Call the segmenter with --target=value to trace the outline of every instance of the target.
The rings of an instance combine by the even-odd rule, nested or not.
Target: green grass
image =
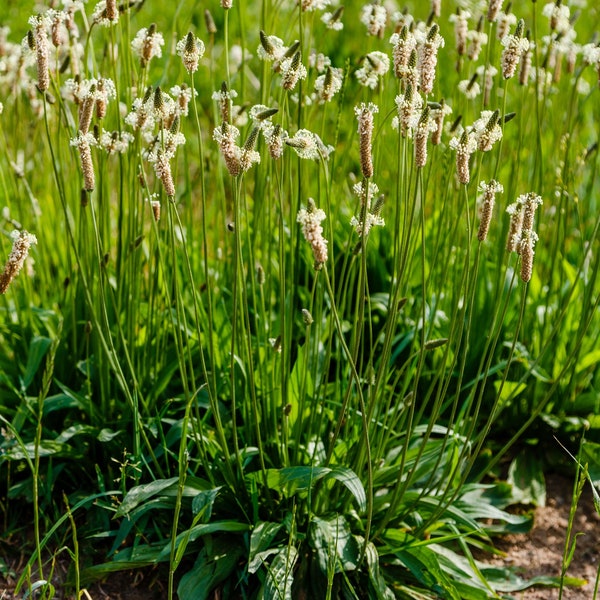
[[[58,49],[49,43],[49,89],[41,93],[36,54],[14,39],[0,63],[0,187],[3,205],[0,252],[9,257],[12,230],[27,230],[38,237],[25,266],[0,300],[1,511],[8,539],[26,536],[20,517],[31,507],[35,542],[17,587],[52,598],[50,555],[66,546],[73,563],[67,586],[78,598],[88,583],[114,571],[168,563],[168,597],[205,598],[217,590],[226,598],[494,598],[531,584],[504,569],[500,574],[473,559],[472,548],[490,549],[492,535],[527,528],[529,521],[504,509],[523,498],[515,472],[541,482],[543,469],[565,458],[553,435],[587,461],[590,481],[598,482],[599,320],[598,73],[578,54],[571,74],[565,53],[554,68],[545,37],[553,34],[539,4],[530,4],[519,14],[533,49],[532,66],[540,74],[525,85],[501,75],[503,47],[482,11],[488,40],[476,62],[457,54],[449,6],[437,20],[443,39],[431,94],[388,73],[366,88],[358,81],[383,52],[392,57],[390,21],[382,38],[366,35],[359,4],[346,5],[341,32],[327,29],[316,13],[273,0],[210,7],[218,31],[207,34],[202,12],[189,1],[166,7],[148,0],[122,12],[112,27],[93,23],[91,6],[74,16],[77,27]],[[543,199],[517,253],[506,250],[510,218],[505,209],[528,193]],[[481,125],[502,136],[490,149],[471,153],[468,184],[456,156],[484,109]],[[92,113],[89,137],[94,183],[85,164],[86,99],[96,93],[100,77],[115,83],[104,117]],[[164,38],[161,55],[142,62],[130,44],[140,29],[153,23]],[[501,182],[486,239],[479,241],[481,182]],[[190,31],[206,48],[197,71],[188,74],[175,47]],[[275,63],[260,59],[261,31],[298,47]],[[407,131],[393,126],[399,93],[411,97],[419,106]],[[578,43],[588,43],[598,22],[598,9],[587,6],[574,24]],[[340,90],[326,103],[311,97],[318,76],[344,76]],[[472,78],[480,66],[479,85],[497,67],[488,96],[465,97],[458,82]],[[270,157],[267,123],[288,133],[281,158]],[[445,104],[452,108],[438,145],[432,144],[430,122]],[[110,153],[96,144],[104,132],[129,142],[123,153]],[[195,90],[187,111],[174,111],[174,85]],[[284,90],[285,74],[300,61],[307,69],[306,78]],[[21,36],[28,16],[9,13],[6,22]],[[223,123],[223,108],[212,94],[237,93]],[[332,73],[310,56],[313,49],[331,59]],[[374,125],[371,141],[358,124],[371,114]],[[527,255],[534,232],[539,237],[530,274]],[[94,562],[85,550],[100,543],[106,550]],[[417,148],[422,131],[428,137],[427,160]],[[422,23],[415,28],[432,39],[436,28]],[[75,76],[84,81],[79,101],[73,95]],[[219,140],[240,129],[233,148]],[[426,7],[416,3],[415,19],[427,19]],[[375,224],[364,236],[360,225],[369,220]],[[140,128],[142,103],[149,125]],[[166,154],[174,187],[161,159]]]

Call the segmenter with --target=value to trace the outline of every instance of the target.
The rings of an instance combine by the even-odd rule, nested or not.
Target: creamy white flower
[[[311,246],[315,263],[315,269],[320,269],[323,264],[327,262],[328,255],[327,248],[327,241],[323,236],[323,230],[321,223],[326,217],[324,210],[317,208],[313,199],[309,198],[307,208],[302,208],[298,211],[297,218],[297,222],[301,224],[303,236]]]
[[[278,61],[282,59],[286,52],[287,48],[279,37],[272,35],[268,36],[261,32],[261,43],[257,49],[257,54],[260,59],[270,61]]]
[[[355,73],[356,77],[361,84],[372,89],[376,88],[380,78],[381,78],[388,72],[390,65],[390,60],[387,54],[378,51],[374,51],[366,55],[361,68],[358,69]]]
[[[342,30],[344,26],[342,21],[336,13],[327,12],[322,15],[321,20],[328,28],[333,30],[338,31]]]
[[[331,4],[332,0],[298,0],[302,7],[302,11],[311,12],[318,10],[323,10]]]
[[[341,68],[329,67],[329,72],[319,76],[316,78],[314,86],[316,94],[320,104],[331,100],[334,95],[341,89],[343,81],[343,71]]]
[[[138,31],[131,43],[132,52],[139,57],[142,64],[144,66],[154,57],[160,58],[162,55],[162,46],[164,46],[164,39],[161,33],[157,32],[154,27],[143,28]]]
[[[564,4],[557,4],[555,1],[547,4],[543,7],[542,14],[549,19],[551,29],[563,34],[571,28],[569,17],[570,19],[570,10],[568,6]]]
[[[299,129],[293,137],[286,139],[285,143],[293,148],[300,157],[306,159],[317,160],[322,157],[328,159],[333,150],[333,146],[326,146],[317,134],[305,129]]]
[[[98,143],[99,147],[105,150],[108,154],[119,153],[125,153],[128,149],[130,144],[134,139],[133,135],[128,132],[120,132],[116,131],[112,132],[107,131],[103,131],[100,136]]]
[[[467,99],[472,99],[478,96],[481,91],[479,83],[477,81],[469,80],[461,80],[458,85],[459,91],[465,95]]]
[[[188,73],[194,73],[198,68],[198,64],[205,51],[205,46],[202,40],[196,37],[191,33],[188,33],[188,35],[177,43],[176,48],[176,52],[182,59],[184,65]]]
[[[387,17],[387,11],[385,7],[377,4],[367,4],[362,7],[360,19],[362,23],[366,26],[369,35],[382,37],[386,25]]]

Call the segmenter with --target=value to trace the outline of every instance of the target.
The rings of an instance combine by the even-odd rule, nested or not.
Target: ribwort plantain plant
[[[510,487],[500,481],[519,441],[573,415],[597,437],[599,283],[598,141],[600,52],[593,36],[599,17],[596,7],[584,7],[587,19],[573,19],[567,3],[507,7],[491,1],[458,7],[414,2],[402,13],[380,2],[342,7],[329,0],[222,2],[201,9],[192,2],[98,2],[94,8],[73,0],[10,23],[23,41],[0,29],[0,188],[2,196],[0,250],[7,259],[0,299],[1,505],[7,538],[20,536],[18,499],[26,499],[34,517],[35,545],[15,587],[54,596],[48,561],[60,545],[72,546],[73,578],[61,583],[78,594],[94,580],[120,570],[167,563],[167,598],[251,597],[278,598],[494,598],[528,584],[514,574],[490,569],[473,557],[473,548],[489,549],[493,533],[527,528],[529,520],[504,510],[512,501]],[[100,539],[104,545],[89,564],[82,558]]]

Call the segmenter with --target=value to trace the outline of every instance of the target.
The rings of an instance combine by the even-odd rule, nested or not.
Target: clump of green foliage
[[[168,597],[319,598],[494,598],[536,583],[557,584],[548,577],[525,582],[507,569],[495,570],[474,559],[473,548],[491,550],[491,535],[528,528],[529,519],[506,511],[510,503],[543,498],[542,463],[530,452],[516,453],[516,442],[544,439],[554,429],[570,444],[590,429],[582,449],[592,482],[598,466],[599,261],[598,152],[600,48],[591,40],[599,9],[584,8],[586,19],[570,19],[568,4],[529,5],[514,16],[491,2],[426,14],[421,2],[397,14],[378,3],[337,9],[322,1],[214,4],[204,14],[189,0],[166,8],[150,0],[119,4],[106,0],[91,9],[76,1],[32,16],[24,42],[13,42],[4,28],[0,40],[0,180],[3,198],[0,250],[7,258],[0,301],[1,505],[8,536],[24,535],[18,519],[32,508],[35,546],[17,587],[55,595],[47,550],[67,546],[73,562],[68,584],[78,595],[89,582],[115,571],[168,563]],[[91,563],[83,550],[101,542],[106,550]],[[505,458],[512,459],[508,484],[499,480]]]

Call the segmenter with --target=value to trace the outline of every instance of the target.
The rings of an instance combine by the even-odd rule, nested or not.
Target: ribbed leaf
[[[161,479],[145,484],[137,486],[130,490],[124,498],[115,515],[117,517],[121,517],[125,515],[141,503],[149,499],[153,496],[162,492],[170,486],[175,485],[178,481],[178,477],[174,477],[167,479]]]
[[[248,568],[249,573],[255,573],[262,564],[263,560],[273,553],[278,551],[278,549],[269,547],[274,538],[283,526],[281,523],[265,522],[260,522],[253,530],[250,540],[250,548]]]
[[[336,466],[326,475],[325,480],[334,479],[340,482],[351,492],[357,503],[360,511],[366,511],[366,495],[364,487],[362,483],[354,471],[348,468],[340,466]]]
[[[310,543],[316,552],[319,565],[323,573],[328,573],[332,567],[336,573],[344,571],[355,570],[357,567],[360,549],[355,538],[351,533],[350,527],[343,516],[338,515],[327,520],[316,517],[312,519],[309,532]]]
[[[374,596],[371,594],[369,595],[377,600],[395,600],[395,597],[392,591],[387,586],[383,577],[380,572],[379,557],[376,547],[372,542],[368,542],[366,549],[365,554],[369,575],[369,580],[374,592]]]
[[[177,494],[178,482],[178,477],[173,477],[168,479],[161,479],[145,484],[137,486],[128,492],[115,514],[116,517],[122,517],[138,505],[157,494],[174,498]],[[195,497],[199,493],[210,490],[210,483],[197,477],[187,476],[183,492],[183,497]]]
[[[232,533],[249,531],[250,525],[236,521],[216,521],[212,523],[202,524],[194,526],[178,535],[175,542],[176,549],[185,539],[186,545],[205,535],[217,532],[227,532]],[[171,549],[171,542],[165,545],[157,560],[164,560],[169,556]]]
[[[205,547],[201,550],[192,570],[182,577],[177,589],[178,600],[205,600],[211,596],[215,587],[220,583],[230,578],[243,551],[243,545],[232,543],[226,543],[220,540],[215,545],[213,555],[209,555]]]
[[[264,600],[292,600],[293,570],[298,556],[298,552],[295,547],[292,546],[281,549],[272,562],[268,569],[268,572],[263,591],[260,597]]]

